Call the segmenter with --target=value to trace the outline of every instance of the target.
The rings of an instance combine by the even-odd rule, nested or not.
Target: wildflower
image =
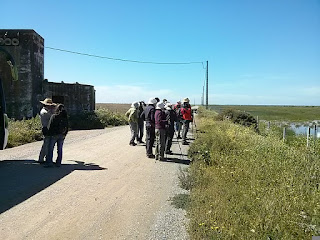
[[[255,233],[255,230],[253,229],[249,230],[254,233]]]

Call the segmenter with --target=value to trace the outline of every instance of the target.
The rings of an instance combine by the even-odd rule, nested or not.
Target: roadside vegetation
[[[100,108],[94,112],[85,112],[74,115],[69,115],[69,126],[70,130],[81,130],[98,129],[102,129],[106,127],[112,126],[127,125],[127,120],[124,115],[118,112],[113,112],[104,108]],[[7,147],[9,148],[17,146],[36,141],[42,140],[41,122],[38,114],[35,118],[30,119],[26,120],[16,121],[11,119],[9,122],[9,132],[8,143]]]
[[[249,124],[242,122],[234,124],[236,118],[221,121],[221,115],[216,116],[210,111],[201,109],[197,123],[198,130],[196,134],[196,139],[189,149],[189,157],[193,160],[190,168],[179,178],[183,181],[182,186],[189,188],[191,193],[187,209],[190,220],[189,232],[191,239],[303,239],[309,239],[320,234],[320,153],[319,149],[320,141],[315,142],[308,150],[299,137],[283,142],[276,130],[257,131],[255,124]],[[254,122],[253,118],[247,117],[248,121]]]
[[[252,105],[210,105],[209,108],[219,113],[223,112],[225,110],[229,109],[233,109],[247,112],[248,113],[255,117],[258,116],[260,120],[265,120],[270,121],[268,120],[287,121],[300,122],[314,120],[319,120],[320,112],[320,106],[274,106]]]

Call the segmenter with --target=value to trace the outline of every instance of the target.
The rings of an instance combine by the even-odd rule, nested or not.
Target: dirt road
[[[172,150],[176,154],[171,156],[171,160],[167,162],[161,162],[146,158],[144,145],[129,146],[129,125],[101,130],[79,131],[73,131],[67,136],[64,147],[63,164],[61,168],[44,168],[36,162],[42,142],[37,142],[6,150],[0,152],[0,233],[1,239],[165,239],[188,239],[185,228],[186,220],[184,211],[173,207],[170,200],[175,194],[184,192],[178,185],[178,176],[180,169],[188,168],[187,156],[181,155],[180,148],[185,155],[188,146],[179,145],[175,140]]]

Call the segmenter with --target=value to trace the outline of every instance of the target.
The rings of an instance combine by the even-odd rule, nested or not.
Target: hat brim
[[[42,103],[44,105],[51,106],[55,106],[57,104],[53,103],[47,103],[43,101],[40,101],[40,103]]]

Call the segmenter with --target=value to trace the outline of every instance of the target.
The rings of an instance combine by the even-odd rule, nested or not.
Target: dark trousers
[[[187,135],[189,129],[189,125],[191,121],[192,120],[184,120],[183,123],[183,128],[182,137],[184,141],[186,141]]]
[[[144,122],[140,122],[139,124],[138,122],[138,128],[137,141],[142,141],[143,140],[142,137],[143,139],[144,127]]]
[[[174,134],[174,129],[167,129],[166,132],[166,146],[165,150],[166,152],[170,151],[172,144],[172,142]]]
[[[152,150],[153,144],[154,146],[155,136],[155,128],[150,126],[147,126],[146,129],[146,153],[148,156],[153,154]]]

